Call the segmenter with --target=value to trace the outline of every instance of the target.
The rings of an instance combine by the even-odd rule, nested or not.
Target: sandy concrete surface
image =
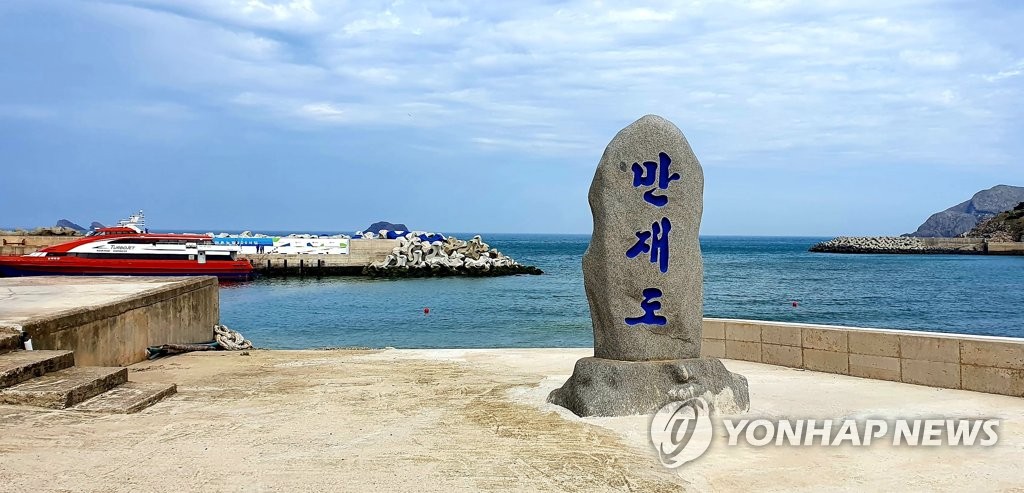
[[[150,277],[108,276],[99,277],[87,276],[35,276],[23,277],[0,278],[0,324],[20,324],[27,320],[52,315],[67,310],[79,310],[86,307],[106,304],[137,295],[147,291],[180,282],[182,278],[171,277],[157,278]]]
[[[179,393],[136,415],[93,415],[0,405],[0,491],[681,491],[827,491],[831,490],[892,491],[1024,490],[1024,474],[1017,464],[1024,451],[1024,399],[863,379],[728,360],[727,367],[749,377],[753,407],[747,417],[839,418],[849,416],[982,416],[1003,418],[999,444],[992,448],[904,447],[889,446],[821,448],[727,446],[725,435],[717,436],[707,455],[674,471],[661,466],[648,440],[648,416],[581,419],[543,401],[547,393],[565,380],[577,358],[591,354],[589,349],[498,350],[252,351],[250,357],[234,353],[194,353],[131,366],[131,381],[178,383]]]

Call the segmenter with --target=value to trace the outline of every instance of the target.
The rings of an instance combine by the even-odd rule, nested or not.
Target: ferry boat
[[[150,234],[144,227],[141,211],[127,220],[121,221],[118,226],[97,229],[83,237],[64,243],[43,248],[36,252],[21,256],[0,256],[0,276],[63,275],[129,275],[152,276],[191,276],[204,275],[215,276],[222,280],[247,280],[253,277],[253,266],[246,260],[238,260],[239,247],[234,245],[216,245],[208,235],[178,234]]]

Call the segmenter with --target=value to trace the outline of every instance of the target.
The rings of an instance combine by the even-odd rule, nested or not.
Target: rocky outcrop
[[[900,237],[840,237],[813,245],[808,251],[820,253],[891,254],[980,254],[985,252],[984,240],[967,238],[959,239]]]
[[[1024,202],[1022,202],[1013,209],[999,214],[983,222],[969,232],[964,236],[983,238],[997,242],[1019,242],[1024,240]]]
[[[934,214],[913,233],[906,235],[913,237],[958,237],[969,231],[980,223],[1010,209],[1024,200],[1024,187],[1018,187],[1003,185],[999,185],[990,189],[978,192],[969,200],[941,212]]]
[[[406,232],[410,231],[406,225],[400,223],[396,224],[384,221],[380,221],[372,224],[362,231],[373,232],[377,232],[382,230],[393,231],[399,231]]]
[[[81,232],[87,231],[85,228],[69,220],[65,219],[61,219],[56,222],[55,228],[59,228],[72,229]]]
[[[466,242],[450,236],[443,241],[425,241],[413,232],[398,238],[398,244],[384,260],[372,263],[364,269],[363,274],[373,277],[426,277],[459,275],[474,276],[492,276],[522,274],[541,274],[540,269],[523,265],[493,249],[478,235]]]

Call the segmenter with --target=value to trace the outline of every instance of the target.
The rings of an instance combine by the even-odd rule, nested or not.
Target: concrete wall
[[[920,241],[928,247],[963,251],[966,252],[986,252],[986,240],[983,238],[920,238]]]
[[[49,317],[32,319],[23,325],[25,331],[31,334],[35,349],[65,349],[74,351],[76,364],[84,366],[124,366],[146,360],[146,347],[172,343],[196,343],[213,341],[213,325],[219,322],[219,287],[215,277],[196,277],[146,291],[126,299],[98,307],[91,307],[61,312]]]
[[[71,241],[81,237],[71,236],[10,236],[4,235],[0,237],[0,255],[22,255],[32,253],[44,247]]]
[[[708,318],[704,320],[702,352],[706,356],[740,360],[868,378],[939,387],[1024,397],[1024,339],[818,325]]]
[[[987,243],[987,249],[988,253],[1002,255],[1024,255],[1024,242],[990,242]]]
[[[281,271],[286,268],[291,273],[296,273],[300,266],[304,269],[309,269],[311,273],[315,273],[315,268],[351,268],[356,273],[373,262],[382,260],[398,245],[398,240],[374,239],[352,239],[350,243],[350,253],[338,255],[258,254],[244,254],[239,257],[249,260],[258,271]]]

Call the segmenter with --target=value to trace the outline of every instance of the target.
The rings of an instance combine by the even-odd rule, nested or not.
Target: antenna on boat
[[[127,227],[132,228],[140,232],[145,231],[145,219],[143,211],[139,210],[136,214],[131,215],[126,219],[121,220],[117,223],[119,227]]]

